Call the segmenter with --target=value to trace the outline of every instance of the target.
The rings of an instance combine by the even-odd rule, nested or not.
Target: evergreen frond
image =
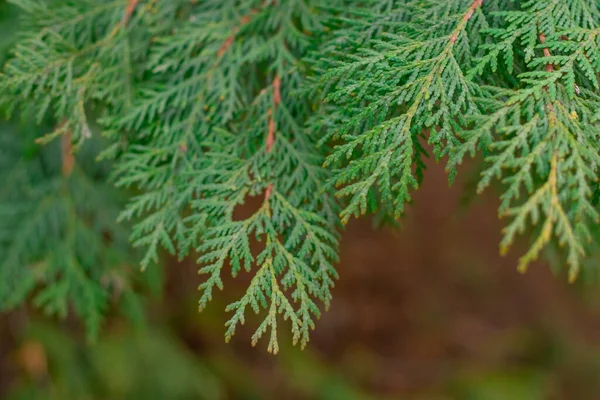
[[[3,257],[0,261],[0,307],[5,310],[16,306],[32,295],[33,304],[47,313],[65,317],[71,307],[85,323],[88,337],[93,340],[97,337],[107,308],[115,300],[137,301],[132,285],[136,279],[130,274],[135,270],[136,256],[130,248],[124,227],[115,223],[121,204],[117,201],[121,196],[101,180],[107,171],[106,165],[94,164],[93,150],[87,145],[83,148],[77,160],[69,152],[72,146],[64,139],[61,147],[56,143],[42,148],[23,138],[19,138],[9,126],[4,125],[0,136],[3,147],[8,150],[0,162],[0,185],[11,188],[0,193],[0,253]]]
[[[30,116],[44,127],[55,127],[31,144],[31,137],[0,131],[0,181],[7,189],[0,194],[0,305],[16,306],[36,291],[34,304],[63,315],[71,303],[95,336],[113,292],[104,282],[122,274],[134,256],[127,243],[140,248],[142,271],[160,262],[165,251],[181,259],[195,253],[201,270],[200,309],[205,308],[223,286],[225,272],[253,274],[248,289],[230,306],[225,338],[230,339],[252,310],[262,316],[252,342],[269,335],[268,351],[277,352],[281,320],[290,325],[294,341],[305,347],[320,312],[331,304],[341,230],[352,217],[372,213],[376,222],[397,222],[424,178],[429,150],[438,162],[446,158],[451,183],[465,157],[482,155],[483,163],[479,192],[496,184],[502,189],[500,215],[508,219],[500,249],[505,253],[522,233],[533,238],[518,267],[523,271],[549,247],[564,258],[572,281],[583,268],[585,276],[600,243],[598,197],[600,98],[600,8],[596,0],[283,0],[78,0],[10,0],[21,15],[20,28],[0,76],[1,106],[9,114]],[[88,148],[99,140],[96,130],[109,142],[94,162]],[[252,197],[261,205],[242,218],[239,211]],[[133,224],[125,240],[124,222]],[[121,209],[120,195],[131,194]]]

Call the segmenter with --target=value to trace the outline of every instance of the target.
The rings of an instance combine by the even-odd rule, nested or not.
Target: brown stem
[[[125,11],[122,24],[124,26],[126,26],[129,21],[130,18],[139,2],[139,0],[129,0],[129,1],[125,10]]]
[[[544,45],[546,42],[546,38],[543,32],[542,31],[539,35],[539,39],[541,44]],[[550,50],[546,47],[543,48],[543,53],[545,57],[551,57],[551,55]],[[552,72],[554,71],[554,67],[551,63],[547,63],[546,66],[546,71],[548,72]]]
[[[253,15],[257,14],[259,10],[252,10],[250,14],[244,16],[240,19],[240,23],[239,27],[235,27],[232,34],[225,40],[217,52],[217,57],[220,58],[224,55],[234,42],[237,34],[239,32],[239,28],[247,24],[251,21]]]
[[[543,32],[540,32],[539,37],[540,42],[543,46],[546,42],[546,38]],[[554,67],[551,63],[547,63],[545,67],[546,71],[548,72],[552,72],[554,71]],[[546,47],[543,48],[543,53],[545,57],[551,57],[551,55],[550,50]],[[553,111],[553,107],[552,103],[548,103],[547,107],[548,107],[549,111]],[[543,90],[548,91],[548,87],[544,86]]]
[[[276,126],[275,119],[273,113],[277,108],[281,101],[281,80],[280,75],[276,74],[273,81],[272,85],[273,89],[273,109],[269,108],[268,113],[269,120],[268,127],[268,132],[266,140],[266,145],[267,153],[271,153],[275,142],[275,138]],[[265,193],[265,201],[269,200],[273,190],[273,183],[269,184]]]
[[[539,38],[540,42],[543,46],[546,42],[546,38],[544,33],[540,31]],[[548,72],[552,72],[555,70],[553,64],[549,63],[547,63],[545,67],[546,71]],[[551,57],[551,53],[549,49],[546,47],[543,48],[543,53],[545,57]],[[580,89],[579,87],[575,82],[574,87],[575,92],[578,96],[580,93]],[[561,39],[565,40],[566,36],[563,36],[562,35]]]
[[[73,152],[72,137],[71,132],[66,132],[62,134],[61,139],[62,163],[62,175],[65,177],[69,177],[71,174],[75,165],[75,157]]]
[[[217,57],[220,58],[223,56],[233,43],[235,39],[235,33],[234,33],[227,38],[221,46],[217,52]]]
[[[273,112],[271,108],[269,108],[268,113],[269,120],[268,127],[268,134],[266,140],[266,145],[267,153],[271,153],[275,140],[275,134],[276,126],[275,121],[273,116]]]
[[[468,11],[463,18],[465,22],[470,20],[476,9],[482,6],[483,2],[483,0],[474,0],[471,6]]]
[[[476,9],[482,6],[483,2],[483,0],[474,0],[466,14],[463,17],[463,21],[462,25],[466,24],[472,17]],[[450,42],[453,43],[458,39],[458,32],[455,32],[450,39]]]
[[[277,107],[281,101],[281,80],[278,74],[276,74],[273,81],[273,100],[274,108],[278,108]]]
[[[265,202],[266,204],[269,200],[272,194],[273,189],[273,185],[274,184],[270,183],[267,188],[265,192]]]

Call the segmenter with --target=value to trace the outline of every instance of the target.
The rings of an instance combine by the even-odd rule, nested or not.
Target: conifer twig
[[[539,38],[541,45],[545,45],[546,41],[546,37],[544,33],[540,31]],[[545,68],[547,72],[554,72],[554,68],[553,64],[547,62]],[[552,55],[548,47],[544,47],[543,49],[543,53],[545,57],[551,57]],[[579,86],[575,83],[574,82],[574,87],[575,91],[578,95],[580,94],[580,90]],[[564,36],[560,38],[563,40]]]
[[[240,20],[240,25],[234,28],[233,32],[223,43],[217,52],[217,57],[220,58],[224,55],[234,42],[237,34],[240,28],[241,27],[247,24],[251,21],[251,16],[252,16],[258,13],[258,10],[253,9],[249,15],[243,16]]]
[[[75,165],[75,159],[72,141],[72,133],[68,130],[61,135],[61,151],[62,157],[61,172],[64,177],[69,177],[71,174]],[[63,121],[57,129],[62,130],[67,123],[67,121]]]
[[[546,42],[546,37],[544,33],[540,31],[539,38],[540,42],[543,46]],[[547,46],[543,48],[543,53],[545,57],[551,57],[551,54]],[[554,67],[551,63],[547,63],[546,66],[546,71],[548,72],[552,72],[554,71]]]
[[[126,27],[133,13],[139,2],[139,0],[129,0],[124,12],[123,17],[120,23],[116,24],[107,37],[107,40],[113,38],[117,35],[120,30]]]
[[[546,37],[544,33],[540,31],[539,38],[540,42],[543,46],[546,42]],[[545,57],[551,57],[551,53],[547,47],[543,47],[543,53]],[[549,72],[553,72],[554,68],[552,64],[548,62],[545,67],[546,71]],[[548,103],[548,107],[551,111],[553,108],[552,103]],[[546,85],[543,90],[548,91],[548,87]]]
[[[73,169],[75,164],[75,158],[73,152],[73,148],[71,140],[71,133],[64,133],[61,138],[62,160],[62,166],[61,168],[63,176],[67,177],[71,175]]]
[[[472,17],[474,13],[478,8],[482,6],[483,2],[483,0],[474,0],[466,14],[463,16],[463,20],[462,25],[465,25]],[[458,29],[452,36],[450,39],[450,42],[453,43],[458,39],[458,35],[459,31]]]
[[[272,83],[273,89],[273,109],[269,108],[268,113],[269,120],[268,127],[268,132],[266,140],[266,145],[267,153],[271,153],[275,140],[276,123],[273,114],[274,110],[276,110],[278,106],[281,101],[281,80],[280,75],[276,74]],[[273,188],[273,184],[270,183],[265,193],[265,203],[269,200],[272,193]]]
[[[122,24],[124,26],[126,26],[137,5],[139,2],[139,0],[129,0],[129,1],[125,10],[125,11]]]

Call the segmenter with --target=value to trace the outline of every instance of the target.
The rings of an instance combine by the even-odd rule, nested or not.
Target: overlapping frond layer
[[[143,265],[157,260],[159,245],[182,256],[195,248],[201,253],[202,272],[207,274],[207,281],[201,284],[201,309],[212,298],[214,287],[222,288],[222,270],[231,265],[235,276],[242,266],[255,275],[253,283],[241,300],[228,308],[235,313],[228,325],[227,338],[232,336],[238,323],[243,323],[248,305],[256,311],[267,307],[267,316],[254,337],[254,343],[268,328],[272,331],[268,349],[276,352],[277,313],[291,321],[295,340],[305,345],[319,313],[317,301],[329,302],[335,271],[332,266],[337,257],[337,205],[332,195],[321,191],[329,174],[321,166],[324,158],[304,131],[304,121],[312,111],[309,100],[292,94],[305,79],[299,58],[316,41],[305,33],[321,29],[321,19],[311,11],[311,5],[304,1],[275,2],[241,1],[234,7],[226,3],[206,2],[192,9],[188,23],[174,33],[157,39],[147,67],[156,77],[140,87],[138,98],[130,110],[114,120],[113,127],[136,132],[140,143],[130,147],[117,168],[118,184],[143,188],[143,193],[132,200],[123,218],[144,218],[134,229],[133,241],[148,248]],[[234,210],[249,196],[261,196],[265,199],[259,210],[248,219],[239,221],[234,218]],[[249,243],[256,238],[265,245],[257,256],[251,253]]]
[[[22,32],[0,78],[3,105],[34,114],[58,127],[40,142],[61,136],[78,148],[92,135],[90,127],[98,124],[111,143],[101,156],[113,160],[112,181],[133,193],[119,220],[134,223],[129,240],[142,249],[141,269],[157,263],[163,249],[182,258],[194,252],[201,267],[200,308],[204,308],[223,285],[225,273],[253,275],[247,291],[228,308],[232,316],[225,329],[228,340],[252,310],[264,316],[252,340],[269,335],[268,350],[277,352],[278,320],[287,319],[295,342],[305,345],[322,306],[329,306],[338,255],[339,228],[354,216],[371,213],[379,220],[398,220],[423,178],[428,146],[438,161],[447,158],[451,182],[466,154],[482,154],[485,164],[479,190],[498,180],[504,191],[500,213],[509,219],[501,249],[507,250],[520,232],[533,231],[531,249],[520,259],[522,271],[551,244],[562,244],[572,280],[582,268],[585,255],[597,245],[599,137],[600,10],[596,0],[339,0],[324,2],[316,0],[137,0],[73,1],[11,0],[23,12]],[[96,233],[87,216],[113,209],[110,200],[92,193],[110,193],[102,183],[79,184],[78,173],[40,178],[34,167],[18,170],[25,181],[48,182],[25,194],[0,228],[10,232],[41,224],[51,227],[40,231],[71,249],[71,260],[60,265],[81,265],[92,283],[114,264],[74,254],[84,240],[70,233],[81,225]],[[11,288],[0,287],[2,297],[16,292],[16,282],[28,283],[16,265],[31,265],[35,259],[23,259],[19,237],[3,233],[2,241],[19,255],[2,262]],[[84,189],[110,206],[91,201],[83,211],[73,198]],[[83,297],[105,304],[105,292],[98,284]],[[31,250],[38,259],[52,259],[49,247]],[[255,210],[238,211],[250,197],[259,202]],[[43,301],[58,310],[63,304],[47,295]],[[99,255],[112,245],[97,242]],[[73,169],[74,158],[61,168]],[[14,170],[8,163],[0,173]]]
[[[505,21],[503,26],[485,31],[495,40],[482,46],[487,53],[478,62],[472,74],[483,73],[488,66],[494,71],[499,67],[496,60],[503,53],[507,70],[513,72],[514,47],[519,46],[526,70],[518,74],[519,87],[510,89],[490,88],[481,101],[486,111],[472,119],[472,129],[462,134],[465,140],[453,157],[452,164],[461,159],[466,151],[474,152],[478,147],[486,152],[489,165],[483,174],[479,189],[487,187],[495,176],[501,178],[507,189],[502,196],[501,214],[511,218],[501,245],[502,251],[506,251],[518,233],[523,232],[527,226],[537,227],[539,232],[529,251],[521,258],[519,268],[524,271],[556,234],[560,246],[566,246],[570,280],[575,280],[589,244],[598,239],[591,236],[591,227],[598,223],[598,210],[593,201],[593,195],[597,186],[599,154],[598,140],[600,131],[598,120],[598,74],[600,70],[597,53],[599,12],[596,2],[578,0],[573,2],[553,1],[527,1],[518,10],[499,13]]]
[[[26,138],[19,138],[9,126],[3,124],[0,136],[4,155],[0,161],[0,185],[11,190],[2,190],[0,194],[0,282],[0,308],[6,310],[16,306],[33,294],[33,304],[48,313],[65,317],[70,307],[84,320],[89,339],[97,337],[105,313],[112,302],[117,301],[131,310],[140,307],[139,300],[133,289],[136,258],[127,240],[127,233],[123,226],[116,224],[116,217],[122,204],[113,188],[103,182],[102,178],[107,172],[107,167],[93,162],[94,150],[87,145],[80,153],[78,162],[68,151],[72,147],[67,143],[61,148],[58,142],[40,149],[34,145],[31,136],[21,133]]]
[[[89,106],[100,101],[116,113],[132,101],[134,79],[140,74],[139,66],[145,59],[151,35],[170,29],[177,6],[182,1],[159,1],[152,7],[143,7],[133,16],[127,14],[128,0],[100,1],[87,0],[72,1],[10,0],[23,10],[21,37],[13,50],[14,56],[8,61],[0,78],[0,88],[5,94],[1,100],[11,108],[22,107],[36,115],[39,121],[50,114],[58,121],[67,121],[60,128],[46,137],[45,142],[68,131],[78,144],[91,135],[88,119]]]
[[[465,125],[465,117],[477,111],[473,98],[479,89],[463,73],[464,65],[469,63],[473,46],[469,39],[468,30],[487,24],[481,10],[481,1],[463,1],[429,2],[426,7],[420,2],[407,2],[398,8],[403,12],[409,11],[408,22],[390,22],[379,35],[372,37],[358,34],[350,35],[352,39],[344,38],[349,32],[341,28],[333,39],[328,52],[316,62],[316,68],[323,72],[319,81],[324,89],[324,101],[334,104],[338,112],[329,112],[314,125],[317,132],[326,127],[332,136],[341,138],[344,143],[336,146],[327,163],[337,168],[332,179],[334,184],[339,187],[338,196],[349,198],[341,217],[346,221],[353,215],[363,214],[374,208],[369,205],[376,198],[381,208],[398,218],[402,213],[406,202],[410,200],[410,190],[417,188],[422,166],[420,159],[425,153],[419,141],[426,131],[436,157],[441,158],[459,142],[454,133]]]

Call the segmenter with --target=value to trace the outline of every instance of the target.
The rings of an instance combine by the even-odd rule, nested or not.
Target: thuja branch
[[[487,163],[478,190],[486,188],[496,176],[506,187],[499,213],[510,218],[500,249],[507,250],[517,236],[528,230],[536,233],[530,250],[519,261],[521,271],[556,238],[564,246],[571,279],[578,273],[590,245],[600,245],[597,201],[591,200],[600,168],[600,92],[599,11],[588,6],[593,1],[409,0],[328,0],[326,9],[320,0],[284,1],[156,1],[120,0],[107,2],[12,1],[28,15],[23,34],[0,80],[7,109],[21,108],[62,122],[51,137],[64,133],[55,165],[70,182],[78,176],[73,151],[90,133],[86,118],[102,114],[102,121],[89,121],[110,132],[119,185],[135,188],[136,195],[122,215],[135,222],[130,241],[147,249],[140,263],[160,262],[160,248],[183,257],[196,248],[207,279],[202,285],[201,308],[212,298],[213,288],[222,289],[221,272],[230,265],[233,276],[244,270],[254,275],[244,297],[226,309],[234,312],[225,335],[230,338],[249,310],[269,312],[253,337],[253,343],[270,329],[269,350],[277,352],[277,318],[291,320],[293,340],[305,345],[319,313],[318,299],[329,306],[337,258],[340,223],[369,212],[384,218],[399,218],[423,178],[425,151],[421,142],[427,139],[437,160],[450,156],[448,167],[453,174],[465,155],[483,153]],[[238,206],[253,195],[264,196],[260,209],[244,221],[233,217]],[[84,106],[97,105],[101,112],[87,115]],[[253,245],[254,238],[266,239],[257,254]],[[127,147],[115,140],[127,133]]]
[[[280,75],[276,74],[273,80],[272,86],[273,94],[273,101],[272,108],[268,108],[268,130],[266,139],[265,144],[267,153],[270,154],[272,151],[275,141],[276,126],[276,122],[274,117],[274,113],[281,101],[281,80]],[[268,202],[272,193],[273,189],[273,184],[269,183],[265,193],[265,202]]]
[[[459,34],[464,28],[469,21],[473,16],[475,12],[478,8],[482,7],[483,3],[483,0],[474,0],[466,13],[463,17],[461,23],[457,28],[450,38],[450,42],[453,43],[457,40]]]
[[[238,26],[235,27],[232,34],[225,40],[217,52],[217,57],[220,58],[223,56],[235,41],[237,35],[241,27],[242,27],[252,21],[252,16],[258,14],[259,10],[253,9],[249,15],[246,15],[241,18]]]

